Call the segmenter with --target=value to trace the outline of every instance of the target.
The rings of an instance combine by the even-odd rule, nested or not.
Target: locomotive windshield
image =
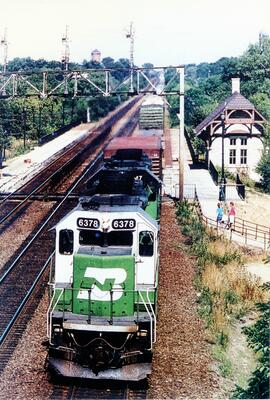
[[[141,231],[139,234],[139,254],[140,256],[149,257],[153,256],[154,252],[154,237],[153,232],[149,231]]]
[[[103,232],[96,230],[79,230],[79,244],[82,245],[98,246],[102,247],[115,246],[126,246],[130,247],[133,243],[133,231],[119,231],[115,230],[110,232]]]
[[[65,230],[60,230],[59,235],[59,253],[63,255],[70,255],[73,253],[74,235],[73,231],[69,229],[63,229]]]

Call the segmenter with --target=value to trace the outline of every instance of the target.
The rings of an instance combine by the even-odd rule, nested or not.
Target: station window
[[[79,235],[79,244],[81,245],[98,246],[102,247],[115,246],[126,246],[130,247],[133,243],[133,231],[119,231],[115,230],[110,232],[103,232],[96,230],[80,230]]]
[[[139,254],[140,256],[149,257],[153,256],[154,250],[154,237],[153,232],[149,231],[141,231],[139,234]]]
[[[247,144],[247,138],[241,138],[241,144],[242,146],[246,146]]]
[[[236,164],[236,150],[234,149],[230,149],[229,158],[229,164]]]
[[[73,231],[68,229],[63,229],[65,230],[60,230],[59,235],[59,253],[63,255],[70,255],[73,253],[74,239],[74,235]]]
[[[241,149],[240,158],[240,164],[247,164],[247,150],[245,149]]]
[[[236,138],[231,138],[230,141],[230,145],[231,145],[235,146],[236,144]]]

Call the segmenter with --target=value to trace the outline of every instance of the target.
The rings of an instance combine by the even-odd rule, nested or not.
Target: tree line
[[[266,35],[261,35],[258,42],[250,45],[242,55],[238,57],[224,57],[213,63],[204,62],[199,64],[189,64],[185,66],[185,120],[186,128],[193,142],[195,149],[199,152],[204,152],[204,143],[199,139],[194,136],[193,129],[227,97],[231,94],[231,78],[236,77],[240,77],[241,87],[241,94],[250,100],[261,114],[270,122],[270,38]],[[268,122],[265,132],[265,150],[258,167],[258,171],[262,177],[262,186],[268,192],[270,192],[270,129]],[[178,122],[177,114],[179,107],[179,100],[175,97],[169,98],[170,106],[171,126],[178,126]],[[174,72],[173,69],[167,72],[166,77],[166,82],[168,82]]]
[[[7,149],[18,139],[23,142],[23,147],[22,151],[26,150],[29,143],[37,143],[42,137],[55,131],[62,127],[86,121],[87,109],[89,107],[91,121],[95,121],[104,116],[127,98],[127,94],[123,94],[116,96],[105,97],[97,94],[96,90],[85,82],[78,82],[78,94],[83,93],[85,97],[79,97],[73,98],[69,96],[57,97],[50,97],[46,99],[40,99],[37,97],[23,97],[0,99],[0,168],[2,165],[2,160],[5,155]],[[42,85],[40,72],[47,70],[52,70],[56,72],[55,74],[49,77],[51,84],[56,86],[62,79],[62,74],[56,74],[63,70],[63,63],[56,61],[49,61],[42,59],[36,60],[29,57],[25,58],[15,58],[8,63],[7,68],[7,72],[13,72],[18,71],[27,72],[31,71],[31,81],[34,85],[38,86]],[[116,86],[128,77],[130,64],[128,59],[122,58],[116,61],[110,57],[104,57],[101,63],[84,60],[82,64],[74,63],[69,64],[69,70],[100,69],[108,68],[115,69],[112,73],[112,83]],[[94,83],[101,86],[103,85],[101,74],[92,72],[90,77]],[[27,85],[20,84],[18,88],[18,94],[22,93],[27,93]],[[69,82],[69,94],[73,91],[73,84]],[[145,64],[148,66],[153,64]]]

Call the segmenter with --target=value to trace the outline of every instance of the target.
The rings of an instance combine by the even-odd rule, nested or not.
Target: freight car
[[[146,99],[141,105],[139,121],[140,129],[158,129],[163,130],[164,124],[164,103],[163,99],[159,96],[153,95],[149,95]]]
[[[107,146],[104,151],[104,158],[105,160],[109,159],[115,155],[117,151],[122,149],[133,150],[141,150],[148,156],[151,161],[151,171],[159,177],[161,177],[162,171],[162,151],[161,138],[157,136],[151,135],[153,136],[138,136],[124,137],[114,138]]]
[[[55,264],[51,282],[52,294],[48,314],[48,361],[50,369],[63,376],[96,379],[108,379],[137,381],[146,378],[151,372],[152,351],[156,336],[156,322],[159,252],[159,222],[160,180],[150,171],[151,161],[141,150],[122,149],[116,152],[115,156],[105,162],[103,166],[88,181],[86,195],[80,198],[78,205],[56,225]]]

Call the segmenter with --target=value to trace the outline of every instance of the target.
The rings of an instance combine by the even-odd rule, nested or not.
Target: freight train
[[[108,379],[137,381],[146,378],[151,372],[152,351],[156,336],[157,298],[159,258],[159,233],[160,179],[150,171],[151,161],[141,149],[120,149],[88,180],[85,194],[80,198],[77,206],[56,225],[55,260],[50,284],[52,293],[48,314],[48,361],[50,369],[62,376],[96,379]]]

